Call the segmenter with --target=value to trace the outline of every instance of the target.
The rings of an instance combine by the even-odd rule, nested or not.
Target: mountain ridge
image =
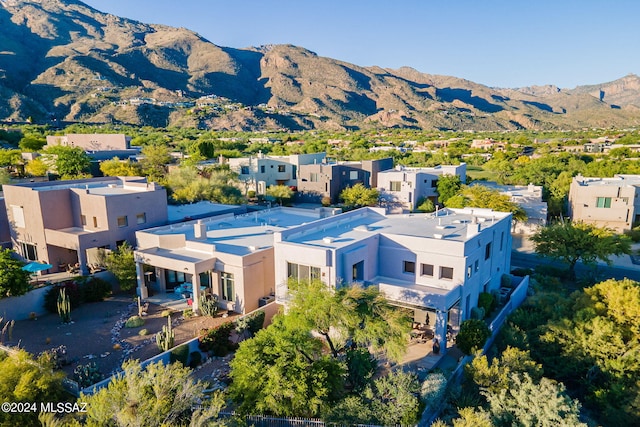
[[[427,74],[408,67],[391,69],[374,66],[365,67],[321,56],[305,48],[291,45],[270,45],[240,49],[219,46],[188,29],[144,23],[101,12],[77,0],[0,0],[0,47],[0,120],[23,120],[32,116],[37,122],[58,121],[100,123],[121,123],[158,126],[174,125],[237,130],[281,129],[353,129],[374,126],[430,129],[493,130],[637,126],[640,122],[640,79],[634,73],[607,83],[564,89],[551,85],[511,89],[493,88],[457,77]]]

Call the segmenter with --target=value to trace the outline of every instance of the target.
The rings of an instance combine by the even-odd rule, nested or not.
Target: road
[[[611,278],[619,279],[628,278],[640,282],[640,265],[635,268],[619,265],[614,265],[610,267],[605,265],[599,265],[595,268],[591,266],[585,266],[580,263],[575,267],[577,277],[583,277],[587,275],[595,276],[599,279],[604,280]],[[566,264],[546,258],[539,257],[534,253],[528,253],[512,251],[511,268],[527,268],[532,269],[541,264],[552,266],[562,269],[566,269]]]

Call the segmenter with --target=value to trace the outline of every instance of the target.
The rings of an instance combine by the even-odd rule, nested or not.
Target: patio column
[[[76,252],[78,256],[79,271],[81,275],[85,276],[89,274],[89,271],[87,265],[87,258],[85,249],[79,248]]]
[[[166,279],[165,270],[164,268],[156,267],[156,278],[159,289],[159,292],[164,293],[166,293]]]
[[[447,349],[446,337],[447,329],[447,311],[436,310],[436,322],[434,326],[434,335],[440,344],[440,353],[442,354],[446,353]]]
[[[192,279],[192,293],[193,297],[192,306],[193,313],[199,314],[199,305],[201,296],[201,292],[200,285],[201,283],[199,274],[193,274]]]
[[[136,275],[138,286],[138,294],[142,300],[147,299],[148,297],[148,290],[146,285],[145,280],[144,272],[142,263],[136,262]]]

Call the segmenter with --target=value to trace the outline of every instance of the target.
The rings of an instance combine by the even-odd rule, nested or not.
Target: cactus
[[[58,313],[63,323],[71,323],[71,305],[69,297],[66,295],[66,291],[63,287],[60,291],[57,302],[57,307]]]
[[[167,318],[168,320],[167,326],[163,326],[162,330],[156,334],[156,342],[159,350],[163,351],[167,351],[173,347],[174,343],[174,333],[172,329],[171,320],[170,314]]]

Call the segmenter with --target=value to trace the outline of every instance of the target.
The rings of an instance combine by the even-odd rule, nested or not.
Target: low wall
[[[11,297],[0,299],[0,316],[5,320],[25,320],[30,318],[30,314],[33,312],[38,316],[48,313],[44,307],[44,296],[52,286],[47,286],[35,289],[23,295],[15,297]]]
[[[280,309],[281,305],[272,302],[240,317],[241,318],[248,316],[258,311],[265,311],[265,319],[263,325],[263,329],[270,325],[273,317]],[[150,364],[160,362],[164,364],[169,364],[172,350],[173,350],[178,346],[176,346],[171,349],[141,362],[141,367],[143,368]],[[92,394],[105,387],[110,383],[113,377],[112,376],[82,390],[82,393],[87,394]],[[194,338],[180,345],[188,345],[189,349],[189,353],[200,350],[198,346],[199,342],[198,338]]]

